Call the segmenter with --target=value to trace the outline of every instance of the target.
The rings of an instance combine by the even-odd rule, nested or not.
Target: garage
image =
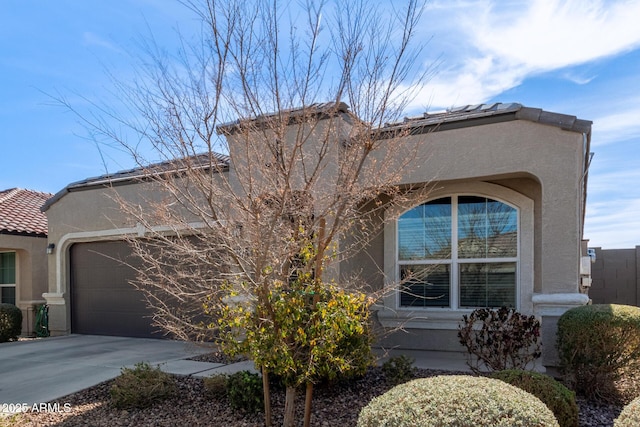
[[[85,334],[159,338],[165,337],[157,328],[152,326],[152,310],[147,307],[143,293],[134,288],[129,282],[135,278],[135,272],[131,266],[135,266],[136,259],[132,255],[132,251],[125,241],[102,241],[98,242],[76,243],[70,247],[71,327],[72,333]]]

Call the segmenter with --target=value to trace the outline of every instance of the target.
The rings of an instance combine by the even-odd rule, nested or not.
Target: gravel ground
[[[57,401],[61,411],[57,413],[46,412],[22,414],[7,422],[12,426],[133,426],[137,427],[152,426],[208,426],[243,427],[264,426],[262,414],[247,414],[231,409],[226,399],[216,401],[207,395],[202,379],[190,377],[175,377],[178,387],[177,396],[141,410],[118,410],[109,406],[109,389],[112,381],[108,381],[86,390],[68,396]],[[374,397],[383,393],[393,386],[386,380],[380,368],[372,368],[363,379],[326,386],[317,386],[314,391],[312,425],[321,427],[336,426],[355,426],[359,410]],[[611,426],[621,408],[613,406],[601,406],[579,399],[580,413],[580,426]],[[284,391],[272,389],[273,426],[282,425],[284,402]],[[433,370],[420,370],[415,371],[418,377],[456,373]],[[302,421],[302,412],[304,404],[304,390],[298,393],[297,406],[299,410],[298,419]],[[64,403],[70,404],[70,412],[64,412]],[[4,426],[0,418],[0,426]]]

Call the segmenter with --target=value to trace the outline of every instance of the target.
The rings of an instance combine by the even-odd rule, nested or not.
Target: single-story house
[[[565,310],[589,302],[583,284],[588,285],[588,272],[582,269],[587,250],[583,237],[592,122],[515,103],[500,103],[461,107],[387,124],[382,135],[397,135],[400,129],[416,149],[415,157],[425,162],[401,173],[396,184],[429,189],[415,192],[412,201],[395,212],[384,213],[394,221],[384,221],[384,228],[362,253],[337,266],[341,275],[360,270],[373,289],[381,289],[406,277],[418,278],[409,283],[409,292],[388,293],[376,307],[377,320],[382,327],[404,329],[384,337],[380,345],[396,348],[461,351],[456,332],[462,315],[477,307],[508,305],[523,313],[537,315],[542,321],[546,365],[553,365],[556,321]],[[126,282],[133,276],[119,261],[131,253],[121,236],[145,232],[123,215],[113,197],[114,191],[125,200],[148,199],[155,190],[152,183],[139,180],[143,172],[135,169],[72,183],[47,202],[43,209],[49,220],[49,243],[55,245],[55,254],[49,258],[49,291],[44,295],[50,307],[50,328],[53,334],[86,333],[140,336],[154,336],[147,309],[139,294]],[[221,156],[219,161],[229,163],[224,172],[233,177],[235,164],[234,139],[239,137],[228,124],[224,134],[229,141],[229,158]],[[335,128],[347,129],[354,121],[345,104],[332,111],[332,120],[343,121]],[[288,126],[298,126],[294,119]]]
[[[0,191],[0,302],[13,304],[19,307],[23,313],[23,322],[22,331],[23,335],[30,335],[34,333],[35,317],[34,307],[46,303],[42,296],[48,289],[47,258],[47,219],[40,209],[52,194],[17,188]]]

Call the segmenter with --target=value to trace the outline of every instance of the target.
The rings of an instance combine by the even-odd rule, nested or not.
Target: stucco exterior
[[[575,305],[585,304],[589,298],[579,293],[579,265],[581,256],[583,185],[585,170],[585,134],[563,130],[554,126],[519,120],[429,133],[410,137],[419,140],[420,156],[428,159],[425,167],[409,169],[402,182],[411,184],[424,183],[428,190],[416,195],[415,204],[447,194],[476,194],[511,202],[520,209],[520,244],[519,311],[540,316],[549,324],[555,323],[557,314]],[[398,308],[394,295],[390,294],[385,298],[378,314],[382,325],[391,328],[403,328],[403,332],[393,334],[382,339],[382,344],[389,347],[423,348],[432,350],[461,349],[456,336],[458,322],[465,310],[438,312],[431,310],[410,310]],[[395,269],[395,230],[391,221],[386,224],[384,237],[373,242],[370,251],[377,263],[384,266],[384,274],[377,279],[394,281],[397,276]],[[554,343],[555,328],[544,331],[543,342]],[[363,257],[359,263],[367,263],[367,257]],[[553,359],[554,355],[547,351],[546,356]]]
[[[35,319],[35,306],[47,303],[42,295],[48,288],[48,282],[46,252],[47,241],[46,237],[37,237],[17,235],[0,234],[0,252],[15,252],[16,256],[16,304],[21,310],[23,314],[22,335],[29,336],[34,333]]]
[[[48,263],[49,272],[48,281],[48,291],[43,295],[49,306],[49,326],[52,335],[63,335],[71,333],[70,296],[70,249],[73,244],[86,242],[109,241],[120,241],[129,236],[145,236],[145,228],[124,212],[122,206],[128,204],[143,209],[153,209],[152,204],[170,200],[171,196],[167,194],[156,183],[134,180],[116,185],[83,183],[77,187],[71,186],[59,194],[60,200],[52,200],[45,208],[49,223],[49,241],[55,245],[54,253],[49,256]]]
[[[1,292],[0,302],[14,304],[21,309],[23,316],[22,335],[29,336],[34,334],[35,318],[35,307],[45,303],[42,294],[48,289],[47,260],[46,248],[47,244],[47,220],[39,209],[52,194],[18,188],[12,188],[7,190],[0,191],[0,288]]]
[[[399,128],[410,129],[405,141],[407,147],[411,147],[411,162],[407,167],[406,152],[381,153],[397,157],[400,166],[397,185],[411,187],[411,198],[406,205],[384,213],[377,219],[383,232],[376,235],[365,250],[334,268],[335,277],[358,275],[374,290],[383,290],[398,279],[396,219],[402,210],[445,195],[478,195],[503,201],[518,210],[518,232],[517,307],[522,313],[538,315],[543,323],[544,364],[554,366],[555,323],[559,315],[571,307],[587,303],[588,297],[579,290],[581,252],[591,123],[567,116],[510,104],[489,108],[481,107],[440,116],[429,115],[389,126],[390,133]],[[121,238],[125,234],[144,234],[144,229],[124,216],[113,196],[140,203],[143,210],[147,199],[161,201],[163,196],[152,183],[125,179],[116,186],[104,180],[87,182],[62,190],[46,208],[49,224],[49,242],[55,244],[55,253],[49,257],[49,289],[44,295],[50,307],[50,328],[54,334],[65,334],[71,330],[69,311],[69,248],[73,243]],[[380,338],[379,345],[387,347],[440,350],[461,350],[456,335],[461,316],[471,310],[436,310],[399,307],[396,293],[388,292],[375,308],[380,326],[387,332]],[[229,174],[233,183],[235,168],[247,167],[240,150],[234,151],[234,136],[231,132],[228,136],[231,149]],[[348,135],[351,117],[344,114],[340,121],[318,131]]]

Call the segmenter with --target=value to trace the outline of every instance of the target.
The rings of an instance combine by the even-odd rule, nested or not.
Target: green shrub
[[[614,427],[635,427],[640,426],[640,397],[638,397],[635,399],[625,407],[618,417],[614,422]]]
[[[550,376],[534,372],[519,370],[506,370],[493,373],[491,377],[505,382],[532,394],[541,400],[554,414],[559,423],[560,427],[577,427],[579,419],[578,414],[578,407],[575,398],[575,393],[570,390]]]
[[[216,374],[211,376],[204,379],[204,386],[207,391],[209,395],[215,399],[219,399],[225,397],[227,394],[228,380],[228,376],[224,374]]]
[[[227,379],[226,387],[227,393],[230,403],[233,408],[242,410],[248,413],[253,413],[262,411],[264,407],[263,385],[262,378],[259,374],[244,370],[230,375]]]
[[[116,378],[110,390],[111,402],[113,406],[120,409],[135,408],[142,408],[150,406],[154,403],[169,397],[175,393],[176,387],[174,380],[170,375],[161,371],[159,367],[153,368],[146,362],[139,362],[132,368],[122,368],[120,376]]]
[[[417,379],[397,386],[381,396],[376,397],[360,412],[357,427],[383,427],[476,426],[525,426],[530,427],[559,426],[552,412],[536,397],[518,388],[495,379],[462,375],[460,376],[441,376]]]
[[[222,308],[223,316],[219,321],[222,331],[223,351],[230,355],[245,354],[259,366],[263,367],[272,375],[280,377],[286,386],[296,387],[309,382],[316,383],[364,375],[373,362],[371,347],[372,336],[369,327],[370,305],[373,300],[363,293],[346,291],[331,283],[315,282],[312,274],[299,272],[296,280],[291,283],[274,281],[262,308],[239,304]],[[254,313],[262,310],[271,313],[272,321],[266,322]],[[239,340],[238,331],[244,331],[244,337]]]
[[[591,399],[598,399],[613,403],[627,403],[638,394],[640,363],[640,307],[610,304],[579,306],[568,311],[558,320],[557,343],[561,368],[565,376],[566,383],[577,392]]]
[[[526,316],[511,308],[503,307],[498,309],[483,308],[474,310],[470,315],[463,315],[463,324],[459,327],[458,334],[461,344],[467,348],[468,356],[467,363],[475,373],[479,373],[484,367],[490,371],[499,371],[507,369],[527,369],[528,365],[541,356],[539,337],[540,333],[540,322],[533,316]]]
[[[23,316],[21,310],[13,304],[1,303],[0,306],[0,342],[16,341],[21,333],[22,331],[22,324]]]
[[[414,376],[415,371],[413,364],[415,360],[404,355],[390,358],[382,364],[382,370],[387,380],[394,384],[400,384],[411,380]]]

